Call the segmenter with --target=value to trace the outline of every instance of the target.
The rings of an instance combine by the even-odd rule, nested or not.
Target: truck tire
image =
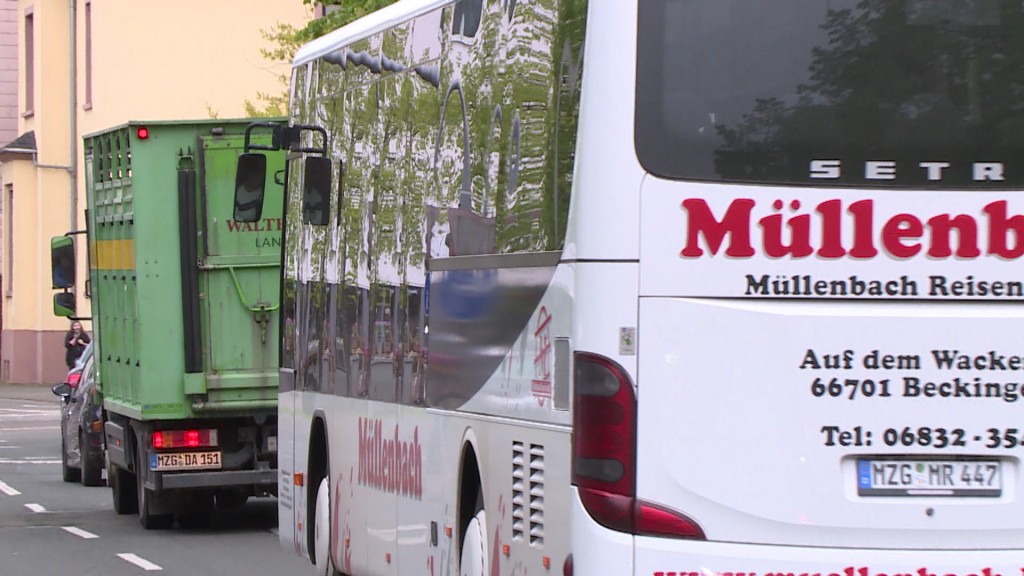
[[[79,435],[80,465],[81,481],[83,485],[88,487],[99,486],[101,482],[102,471],[94,455],[89,452],[84,433],[80,431]]]
[[[142,472],[146,463],[141,442],[137,442],[136,475],[135,474],[137,491],[139,522],[146,530],[159,529],[167,529],[173,526],[175,518],[174,514],[153,514],[150,509],[153,496],[152,492],[146,488]]]
[[[121,515],[133,514],[138,512],[138,503],[134,475],[123,469],[114,465],[110,465],[108,469],[108,483],[111,487],[113,499],[113,505],[116,512]]]
[[[212,491],[206,490],[196,490],[187,496],[177,517],[178,523],[181,528],[189,529],[208,528],[212,523],[214,508],[214,495]]]
[[[249,497],[247,493],[236,490],[228,490],[226,489],[215,492],[215,510],[229,510],[238,508],[245,505]]]

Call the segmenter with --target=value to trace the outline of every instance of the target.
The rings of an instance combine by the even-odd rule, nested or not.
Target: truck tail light
[[[208,447],[217,446],[217,430],[213,429],[192,429],[188,430],[166,430],[153,432],[152,437],[152,448],[159,449],[190,448]]]
[[[677,511],[636,498],[637,399],[631,381],[623,368],[610,359],[592,353],[576,352],[575,357],[572,450],[572,481],[578,488],[582,503],[594,520],[607,528],[632,534],[694,539],[705,539],[704,533],[696,523]]]

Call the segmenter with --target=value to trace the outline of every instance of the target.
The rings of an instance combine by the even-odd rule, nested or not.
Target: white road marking
[[[0,464],[60,464],[61,460],[57,459],[53,460],[45,459],[47,460],[37,459],[8,459],[0,458]]]
[[[16,496],[21,494],[20,492],[2,481],[0,481],[0,491],[9,496]]]
[[[272,528],[268,531],[276,535],[279,534],[279,529],[277,528]]]
[[[72,534],[80,537],[84,539],[95,539],[100,537],[95,534],[86,531],[72,526],[62,526],[61,528],[66,531]]]
[[[35,503],[29,503],[24,506],[35,513],[41,513],[46,511],[42,505]]]
[[[15,432],[25,431],[46,430],[60,430],[59,424],[54,426],[48,426],[26,427],[16,427],[0,428],[0,432],[4,431]]]
[[[141,568],[146,571],[162,571],[161,567],[132,553],[122,553],[117,555],[118,557]]]

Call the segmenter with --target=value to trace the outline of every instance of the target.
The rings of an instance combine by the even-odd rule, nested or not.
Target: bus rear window
[[[1014,188],[1024,185],[1024,2],[1017,0],[644,0],[639,3],[638,64],[635,139],[639,159],[646,170],[663,178],[782,184],[951,188]]]

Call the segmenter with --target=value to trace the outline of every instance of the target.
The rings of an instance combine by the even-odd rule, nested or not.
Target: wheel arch
[[[457,508],[458,528],[458,557],[461,557],[463,543],[466,529],[478,510],[485,508],[485,499],[480,462],[478,455],[479,451],[477,438],[470,427],[464,435],[460,451],[459,466],[459,476]]]
[[[315,533],[312,522],[316,511],[316,501],[319,484],[329,473],[329,440],[327,428],[326,417],[321,409],[314,412],[310,427],[309,448],[307,456],[306,479],[306,543],[311,563],[316,563],[314,543]]]

